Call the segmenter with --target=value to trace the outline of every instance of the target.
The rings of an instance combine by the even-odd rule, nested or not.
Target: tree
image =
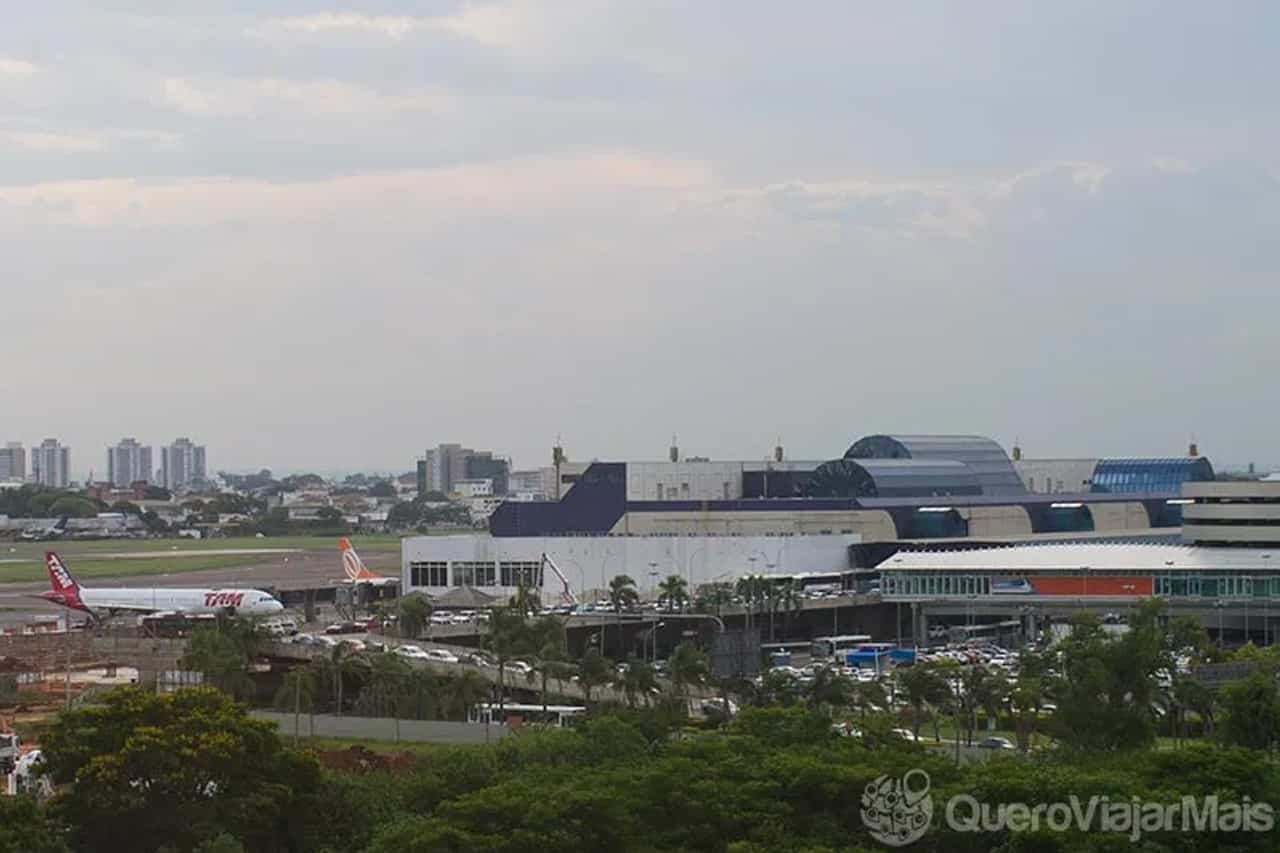
[[[249,672],[249,666],[254,650],[254,625],[246,620],[232,619],[215,626],[201,626],[194,631],[180,665],[185,669],[202,673],[206,683],[236,698],[247,698],[253,695],[254,684]]]
[[[49,507],[48,514],[57,517],[88,518],[96,517],[99,511],[97,503],[85,497],[74,495],[64,495],[56,499]]]
[[[506,664],[517,654],[528,649],[530,633],[523,615],[507,607],[492,608],[488,632],[484,640],[485,647],[492,652],[497,662],[499,690],[499,714],[503,714],[505,710]]]
[[[687,698],[689,687],[704,685],[710,676],[711,669],[709,657],[693,644],[684,641],[675,647],[669,660],[669,676],[676,693],[681,698]]]
[[[400,599],[398,609],[398,620],[399,632],[402,637],[410,639],[415,639],[419,637],[430,622],[433,606],[429,598],[424,593],[412,593]]]
[[[657,682],[654,670],[647,662],[631,657],[615,676],[613,683],[615,688],[624,694],[629,707],[635,707],[637,697],[643,697],[647,705],[652,694],[656,689]]]
[[[254,720],[222,692],[203,687],[158,696],[128,686],[109,692],[99,702],[60,714],[42,738],[44,764],[56,784],[63,786],[52,807],[56,818],[70,828],[73,848],[82,853],[112,853],[136,850],[191,849],[224,833],[231,825],[248,850],[296,850],[314,818],[307,805],[320,789],[321,777],[315,759],[284,748],[272,723]]]
[[[830,667],[823,667],[817,671],[807,689],[806,703],[812,711],[825,709],[829,712],[836,709],[847,707],[851,704],[853,692],[853,682],[841,675]]]
[[[539,594],[528,586],[522,579],[517,587],[516,592],[508,602],[508,607],[526,618],[537,614],[541,609],[541,599]]]
[[[370,497],[381,498],[393,498],[397,495],[395,487],[390,481],[384,480],[379,480],[369,488],[368,493]]]
[[[592,693],[595,688],[606,685],[610,682],[612,675],[612,663],[595,648],[588,648],[579,662],[579,683],[583,690],[585,698],[589,704],[592,700]]]
[[[1226,744],[1258,750],[1270,750],[1280,739],[1280,696],[1274,676],[1268,672],[1256,672],[1245,679],[1227,684],[1221,689],[1222,705],[1225,713],[1221,730],[1222,739]]]
[[[668,612],[673,612],[678,609],[682,609],[684,605],[688,600],[688,585],[686,580],[678,574],[671,574],[658,584],[658,601],[664,603]]]
[[[12,797],[0,795],[0,853],[70,853],[71,849],[68,845],[63,831],[47,818],[32,797],[24,796]]]
[[[898,685],[906,702],[912,708],[912,729],[914,736],[918,739],[925,708],[931,704],[939,704],[943,695],[949,695],[949,688],[945,680],[935,667],[927,664],[917,664],[897,670]]]
[[[1152,602],[1140,608],[1131,619],[1128,632],[1114,637],[1106,634],[1095,616],[1086,613],[1076,617],[1070,633],[1061,644],[1062,677],[1055,680],[1053,687],[1058,706],[1053,722],[1059,737],[1067,746],[1090,751],[1120,751],[1142,749],[1153,743],[1155,736],[1153,705],[1158,697],[1155,673],[1166,666],[1165,635],[1159,624],[1160,602]]]
[[[393,505],[389,511],[387,520],[388,526],[394,529],[403,529],[417,527],[422,521],[422,508],[415,502],[402,501]]]
[[[148,500],[167,501],[172,499],[172,493],[166,488],[155,485],[148,485],[144,492],[144,499]]]
[[[617,648],[620,658],[623,654],[622,641],[622,614],[624,610],[632,609],[639,603],[639,594],[636,588],[635,581],[629,575],[621,574],[612,578],[609,583],[608,597],[612,608],[616,612],[618,633],[618,644]]]

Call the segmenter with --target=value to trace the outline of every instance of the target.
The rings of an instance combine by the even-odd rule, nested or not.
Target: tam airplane
[[[375,586],[385,586],[399,583],[399,578],[386,576],[375,573],[368,569],[353,547],[349,539],[344,537],[338,540],[347,582],[357,585],[364,584]]]
[[[122,612],[161,615],[214,615],[218,614],[267,615],[278,613],[284,609],[283,604],[266,592],[252,589],[144,588],[104,588],[92,589],[81,586],[55,552],[46,552],[46,565],[52,584],[52,591],[43,593],[39,597],[56,604],[97,617]]]

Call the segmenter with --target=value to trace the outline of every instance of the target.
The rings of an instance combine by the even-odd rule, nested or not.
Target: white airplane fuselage
[[[268,615],[280,612],[284,609],[280,602],[263,591],[250,589],[191,589],[154,587],[150,588],[80,588],[79,593],[80,602],[89,610],[95,612],[128,611],[143,613],[154,612],[178,612],[190,615],[216,614],[231,611],[244,615]]]

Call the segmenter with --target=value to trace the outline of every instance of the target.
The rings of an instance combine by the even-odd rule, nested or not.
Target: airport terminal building
[[[1182,520],[1182,484],[1213,479],[1213,470],[1206,459],[1072,460],[1081,478],[1076,491],[1036,491],[1028,487],[1030,461],[1017,465],[997,442],[980,436],[870,436],[855,441],[840,458],[820,461],[785,460],[780,450],[771,461],[734,462],[678,459],[664,462],[594,462],[559,475],[561,499],[543,502],[504,501],[489,518],[489,536],[411,537],[402,544],[403,588],[437,594],[468,585],[500,597],[511,594],[523,578],[554,598],[564,582],[528,567],[551,561],[574,589],[599,589],[616,574],[628,574],[647,590],[651,578],[680,573],[693,587],[705,583],[731,581],[748,573],[786,573],[869,570],[902,547],[925,542],[942,549],[972,548],[985,543],[1071,538],[1175,539]]]
[[[1172,607],[1201,615],[1206,625],[1271,640],[1280,620],[1280,482],[1192,482],[1183,485],[1183,525],[1180,544],[1100,543],[1026,544],[961,551],[900,550],[880,565],[882,594],[886,602],[912,605],[919,617],[988,614],[1027,616],[1059,616],[1081,608],[1099,611],[1128,608],[1150,597],[1159,597]]]

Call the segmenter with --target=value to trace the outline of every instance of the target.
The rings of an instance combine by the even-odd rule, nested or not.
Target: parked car
[[[995,750],[1016,750],[1016,746],[1011,741],[1004,737],[996,736],[984,738],[978,745],[981,748]]]
[[[911,742],[918,742],[919,738],[910,729],[897,728],[891,729],[891,734],[904,740]]]
[[[436,625],[449,625],[454,623],[454,618],[452,614],[448,613],[432,613],[430,620],[431,624]]]
[[[331,624],[324,629],[324,633],[330,635],[336,635],[363,633],[367,630],[365,627],[355,622],[341,622]]]
[[[411,659],[422,660],[427,660],[430,658],[425,651],[418,646],[409,644],[396,647],[395,654]]]

